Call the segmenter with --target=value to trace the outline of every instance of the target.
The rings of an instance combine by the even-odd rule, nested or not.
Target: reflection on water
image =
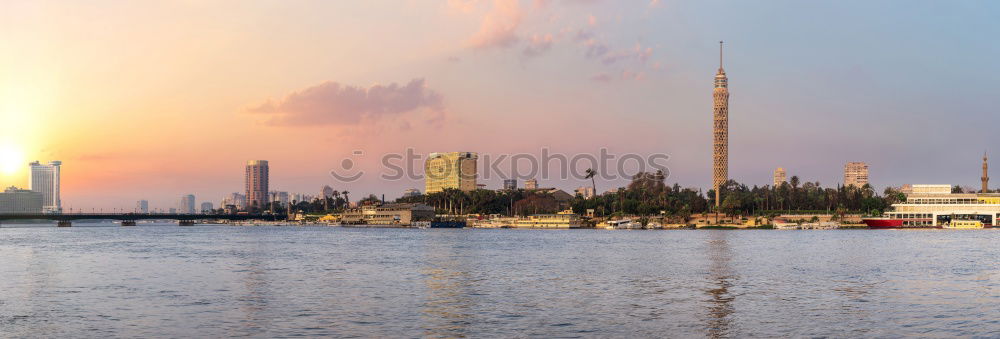
[[[707,239],[706,253],[709,259],[709,278],[711,285],[706,291],[710,299],[708,305],[708,323],[707,328],[708,336],[712,338],[730,337],[730,316],[734,311],[732,302],[736,297],[728,291],[733,285],[733,281],[737,279],[736,273],[731,266],[733,252],[728,241],[728,236],[733,232],[725,231],[714,231],[709,231]]]
[[[251,252],[244,252],[237,257],[244,261],[240,264],[245,268],[240,272],[243,288],[242,295],[237,300],[242,318],[236,336],[258,335],[264,332],[269,326],[269,318],[266,313],[271,289],[266,267],[262,257],[251,250]]]
[[[1000,270],[995,258],[1000,257],[1000,231],[960,232],[877,232],[848,230],[821,232],[740,231],[446,230],[359,229],[328,227],[143,226],[122,228],[0,228],[0,337],[495,337],[712,337],[996,337],[999,332]]]
[[[453,248],[460,245],[452,233],[430,234],[428,238],[428,244],[424,246],[424,266],[420,272],[426,277],[424,281],[427,291],[427,296],[422,308],[422,319],[427,325],[424,335],[428,337],[464,337],[468,336],[467,329],[470,323],[470,307],[472,303],[469,273],[463,267],[465,258]]]

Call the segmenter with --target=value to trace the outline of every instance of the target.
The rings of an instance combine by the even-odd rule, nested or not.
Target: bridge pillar
[[[121,221],[121,226],[136,226],[136,221],[132,220],[125,220]]]
[[[70,227],[72,226],[71,221],[65,221],[59,220],[61,221],[57,221],[57,227]]]
[[[196,223],[192,220],[178,220],[178,225],[181,226],[192,226]]]

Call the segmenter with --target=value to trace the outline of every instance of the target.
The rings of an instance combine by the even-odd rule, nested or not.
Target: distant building
[[[773,187],[779,187],[784,183],[787,181],[787,176],[786,172],[783,168],[779,167],[774,171],[773,176]]]
[[[29,190],[41,193],[43,197],[43,212],[50,213],[58,213],[62,212],[60,194],[60,171],[61,161],[52,161],[47,164],[40,164],[37,160],[29,164],[30,169],[28,181],[29,183]]]
[[[291,197],[292,201],[297,202],[295,203],[302,202],[310,202],[314,200],[314,197],[308,194],[294,193]]]
[[[554,188],[539,188],[534,191],[549,194],[559,205],[558,207],[560,210],[570,208],[570,203],[574,196],[560,189]]]
[[[42,213],[44,204],[44,193],[31,190],[19,189],[13,186],[8,188],[2,193],[0,193],[0,213]]]
[[[536,179],[532,178],[525,181],[524,185],[524,189],[527,190],[534,190],[538,189],[538,182]]]
[[[432,193],[440,192],[446,189],[456,189],[467,192],[477,189],[477,166],[478,154],[471,152],[451,152],[447,153],[431,153],[425,163],[425,192],[429,194]]]
[[[408,189],[404,190],[402,197],[406,198],[407,197],[411,197],[420,196],[421,192],[417,189],[413,188]]]
[[[366,205],[359,208],[351,208],[345,211],[342,217],[342,223],[347,224],[384,225],[390,225],[409,226],[415,221],[429,221],[434,218],[435,214],[433,207],[423,204],[403,203],[405,204]]]
[[[869,169],[867,164],[863,162],[848,162],[844,168],[844,186],[852,186],[861,187],[869,183]]]
[[[320,197],[323,198],[328,198],[333,197],[334,193],[334,192],[333,188],[327,185],[325,185],[321,190]]]
[[[517,188],[517,179],[505,179],[503,182],[503,189],[506,190],[516,190]]]
[[[268,161],[264,160],[252,160],[247,163],[245,174],[245,186],[247,205],[247,209],[252,208],[267,209],[269,200],[269,168]]]
[[[278,203],[282,206],[286,206],[289,202],[290,197],[288,192],[277,191],[274,191],[270,192],[270,201]]]
[[[210,202],[202,202],[200,206],[200,209],[201,213],[206,214],[212,213],[214,211],[214,207],[212,203]]]
[[[581,186],[575,190],[575,194],[582,196],[585,199],[589,199],[595,196],[597,194],[592,186]]]
[[[169,208],[169,214],[177,214],[177,209],[175,208]]]
[[[182,197],[178,206],[178,211],[182,214],[193,214],[196,212],[195,207],[195,196],[189,194]]]
[[[149,205],[147,200],[139,200],[136,204],[135,212],[137,213],[141,213],[146,214],[144,213],[149,213]]]
[[[246,196],[242,194],[238,193],[232,193],[225,197],[224,197],[220,205],[225,206],[229,206],[231,205],[240,210],[247,210]]]

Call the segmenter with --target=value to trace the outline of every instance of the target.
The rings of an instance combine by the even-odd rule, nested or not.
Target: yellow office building
[[[442,191],[446,189],[458,189],[464,191],[474,191],[477,187],[477,166],[478,154],[471,152],[450,152],[446,153],[431,153],[425,163],[425,192],[428,194]]]

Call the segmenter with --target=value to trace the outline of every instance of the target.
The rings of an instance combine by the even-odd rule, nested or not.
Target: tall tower
[[[988,183],[989,179],[988,174],[988,162],[987,155],[988,154],[984,153],[982,169],[983,169],[982,178],[981,176],[982,184],[982,192],[984,193],[988,192]]]
[[[245,174],[245,185],[247,209],[253,208],[266,209],[270,201],[269,192],[269,170],[268,161],[264,160],[252,160],[247,163]]]
[[[729,97],[728,84],[728,80],[722,64],[722,51],[723,42],[720,40],[720,66],[715,77],[713,94],[714,128],[714,140],[713,158],[714,162],[713,171],[713,187],[715,191],[715,199],[716,207],[720,206],[720,188],[728,179],[728,101]]]
[[[43,195],[43,211],[46,213],[62,213],[60,191],[61,161],[52,161],[47,164],[42,164],[37,161],[29,163],[30,170],[28,179],[29,185],[29,190],[42,193]]]

